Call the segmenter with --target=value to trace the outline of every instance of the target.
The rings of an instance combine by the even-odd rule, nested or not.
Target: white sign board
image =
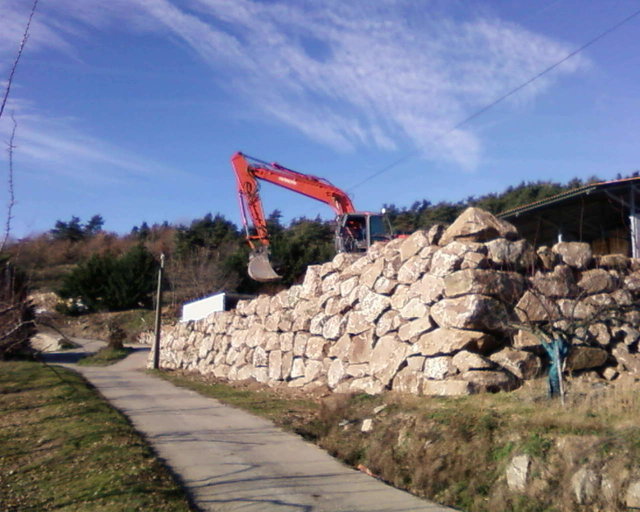
[[[223,292],[206,298],[184,304],[182,308],[182,314],[181,321],[185,322],[193,320],[199,320],[205,318],[215,312],[221,312],[225,310],[225,293]]]

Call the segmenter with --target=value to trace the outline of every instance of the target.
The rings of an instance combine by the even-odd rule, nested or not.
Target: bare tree
[[[36,11],[39,0],[34,0],[26,26],[19,47],[18,51],[12,65],[7,83],[0,108],[0,119],[1,119],[8,100],[11,88],[17,68],[26,44],[29,37],[31,24]]]
[[[8,191],[9,195],[7,209],[7,214],[4,237],[0,246],[0,253],[3,251],[9,238],[11,230],[11,225],[13,208],[15,204],[14,179],[13,166],[13,151],[15,148],[14,142],[17,125],[15,118],[12,113],[13,126],[7,149],[8,153],[8,166],[9,164],[8,173]]]

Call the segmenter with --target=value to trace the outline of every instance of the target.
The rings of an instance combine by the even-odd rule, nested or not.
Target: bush
[[[95,255],[79,265],[71,272],[64,277],[62,288],[57,292],[60,297],[67,300],[67,313],[82,311],[90,312],[101,311],[114,311],[151,306],[157,268],[158,264],[150,252],[141,245],[136,245],[121,257],[116,257],[110,254],[102,255]]]

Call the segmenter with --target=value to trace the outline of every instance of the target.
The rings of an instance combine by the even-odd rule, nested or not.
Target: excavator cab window
[[[369,225],[370,239],[371,243],[378,241],[387,241],[390,237],[386,230],[384,220],[382,215],[369,215]]]

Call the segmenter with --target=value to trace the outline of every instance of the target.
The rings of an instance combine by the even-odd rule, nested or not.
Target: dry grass
[[[625,511],[620,501],[623,487],[633,474],[640,452],[640,418],[637,389],[606,387],[574,379],[569,387],[566,406],[546,398],[546,382],[542,380],[532,382],[515,392],[451,398],[431,398],[389,393],[379,396],[357,395],[327,395],[314,402],[300,400],[302,392],[283,389],[273,390],[254,384],[223,383],[216,380],[171,372],[173,381],[271,418],[275,422],[314,440],[333,455],[354,466],[371,472],[387,482],[416,494],[467,511],[481,512],[604,511]],[[620,495],[614,503],[599,495],[590,505],[577,506],[570,479],[581,466],[612,475]],[[506,485],[505,470],[514,456],[524,454],[532,457],[530,482],[525,493],[511,492]],[[361,430],[363,419],[373,419],[373,430],[366,433]]]

